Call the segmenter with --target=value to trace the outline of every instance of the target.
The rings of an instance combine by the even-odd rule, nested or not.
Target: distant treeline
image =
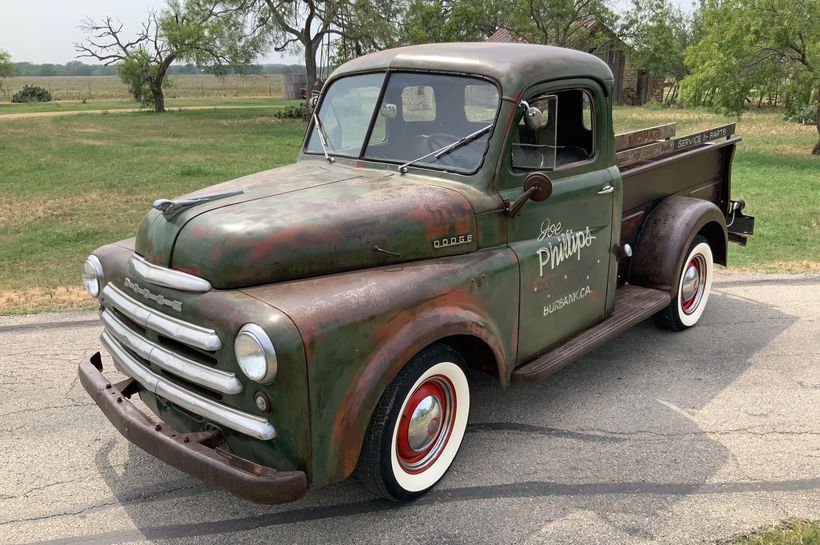
[[[77,61],[72,61],[65,64],[37,64],[26,62],[14,62],[14,76],[21,77],[54,76],[94,76],[117,75],[117,66],[92,65]],[[304,65],[286,64],[253,64],[231,69],[220,68],[219,74],[246,74],[250,75],[292,73],[304,73],[305,69]],[[172,65],[168,72],[173,75],[191,75],[212,73],[210,71],[192,64]]]

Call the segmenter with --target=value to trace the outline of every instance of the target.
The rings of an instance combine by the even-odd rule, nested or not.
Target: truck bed
[[[678,138],[671,138],[674,134],[674,125],[670,124],[616,136],[617,158],[623,182],[623,207],[620,243],[635,246],[638,231],[646,217],[659,202],[668,196],[675,195],[704,199],[714,203],[728,216],[731,211],[730,195],[731,175],[731,165],[736,145],[742,139],[730,136],[734,133],[734,124],[716,128]],[[659,140],[647,142],[652,136],[661,136]],[[725,140],[713,141],[720,138]]]

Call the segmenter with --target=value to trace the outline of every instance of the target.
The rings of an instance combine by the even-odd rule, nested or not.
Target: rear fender
[[[711,202],[705,200],[679,196],[670,196],[663,200],[649,215],[640,232],[630,269],[629,282],[636,285],[665,291],[675,296],[680,273],[686,253],[695,237],[700,234],[707,238],[710,245],[716,262],[726,266],[727,245],[728,239],[725,217],[717,206]]]

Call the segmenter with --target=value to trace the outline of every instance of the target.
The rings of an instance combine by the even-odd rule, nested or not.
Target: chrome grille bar
[[[184,272],[155,265],[150,263],[141,257],[135,254],[130,258],[129,263],[130,268],[138,276],[146,281],[155,285],[162,286],[189,292],[206,292],[212,289],[211,283],[206,280]]]
[[[225,394],[237,394],[243,390],[243,386],[234,373],[212,368],[176,354],[140,336],[124,324],[110,310],[104,310],[101,314],[101,319],[109,333],[118,340],[121,344],[130,349],[141,357],[163,369],[206,388]]]
[[[134,299],[127,295],[113,284],[108,283],[102,291],[102,297],[118,310],[136,323],[153,330],[177,341],[208,351],[214,351],[222,348],[222,343],[214,330],[198,326],[161,313]]]
[[[107,331],[102,332],[100,339],[111,355],[117,368],[126,375],[136,380],[149,391],[209,420],[261,440],[269,440],[276,437],[276,432],[273,426],[265,419],[216,402],[198,394],[186,390],[149,370],[127,352],[117,339]]]

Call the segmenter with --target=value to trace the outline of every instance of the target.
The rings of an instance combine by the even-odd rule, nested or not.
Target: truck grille
[[[208,358],[195,356],[197,349],[212,352],[222,348],[222,343],[214,330],[195,325],[164,314],[130,297],[110,282],[102,291],[103,309],[100,316],[105,327],[100,339],[112,357],[117,368],[126,375],[136,380],[147,390],[191,412],[217,423],[259,439],[268,440],[277,436],[273,426],[264,418],[244,412],[216,401],[223,394],[231,395],[243,392],[243,386],[234,373],[219,369],[206,362]],[[153,341],[150,337],[164,337],[191,348],[182,353]],[[183,387],[185,383],[201,388],[203,392],[198,392],[189,387]],[[167,377],[176,377],[183,380],[176,382]]]

